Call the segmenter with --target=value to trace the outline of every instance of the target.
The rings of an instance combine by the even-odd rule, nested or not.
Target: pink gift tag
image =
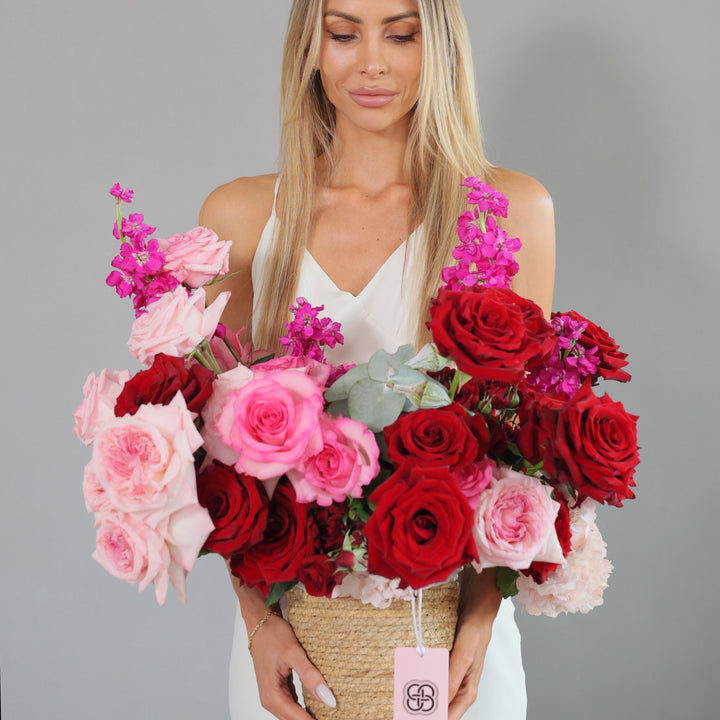
[[[415,720],[427,718],[429,720],[448,720],[449,651],[444,648],[426,648],[425,653],[421,658],[416,648],[399,647],[395,649],[394,694],[394,709],[393,720]]]

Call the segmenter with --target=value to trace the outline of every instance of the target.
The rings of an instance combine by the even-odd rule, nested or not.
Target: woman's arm
[[[251,272],[253,258],[262,232],[272,210],[275,176],[270,175],[253,178],[240,178],[213,191],[203,205],[200,214],[200,224],[215,231],[221,239],[231,241],[230,272],[238,274],[225,281],[207,288],[208,299],[212,300],[220,291],[231,290],[231,297],[222,317],[223,322],[235,331],[245,327],[245,339],[250,340],[253,292]],[[310,662],[289,625],[279,616],[270,616],[253,636],[252,655],[261,703],[264,708],[282,720],[311,720],[310,716],[296,703],[291,686],[291,670],[296,670],[306,688],[313,688],[321,701],[328,700],[317,693],[329,692],[321,674]],[[265,601],[259,590],[242,585],[231,573],[231,579],[249,635],[267,615]]]
[[[519,237],[523,248],[515,255],[521,268],[512,285],[515,292],[538,303],[547,318],[551,314],[555,268],[555,237],[553,204],[550,196],[543,186],[531,177],[513,171],[498,169],[493,178],[493,185],[509,199],[509,217],[501,223],[510,237]],[[460,605],[454,646],[450,657],[449,720],[459,720],[475,700],[494,620],[500,605],[501,595],[496,586],[494,569],[487,569],[478,575],[472,568],[463,573]]]

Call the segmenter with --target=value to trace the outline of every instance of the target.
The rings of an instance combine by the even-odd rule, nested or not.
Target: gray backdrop
[[[152,596],[112,578],[90,558],[95,534],[83,504],[80,482],[89,451],[71,436],[71,417],[90,369],[135,367],[125,345],[132,311],[103,285],[115,244],[110,235],[114,209],[106,190],[116,181],[136,189],[136,205],[165,235],[194,226],[201,201],[213,187],[236,176],[275,169],[280,53],[289,2],[156,0],[2,0],[0,23],[2,223],[4,279],[3,428],[1,644],[2,708],[7,719],[226,718],[226,675],[234,601],[221,561],[203,558],[189,579],[189,602],[183,609],[174,596],[160,609]],[[496,163],[537,176],[556,200],[558,261],[555,309],[575,308],[606,327],[630,354],[635,381],[627,387],[608,384],[609,393],[640,415],[642,453],[637,500],[623,510],[605,509],[599,519],[616,567],[603,607],[589,615],[550,620],[521,616],[532,720],[628,718],[718,718],[720,705],[716,567],[718,494],[714,456],[717,421],[717,274],[720,269],[715,229],[718,104],[717,5],[709,0],[491,1],[465,0],[473,42],[488,154]]]

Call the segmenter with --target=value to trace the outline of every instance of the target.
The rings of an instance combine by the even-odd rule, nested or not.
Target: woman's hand
[[[486,651],[491,638],[492,626],[502,598],[495,582],[495,572],[491,569],[478,574],[471,568],[467,568],[463,574],[457,626],[454,644],[450,657],[449,682],[449,709],[448,720],[459,720],[477,698],[478,686],[483,668]]]
[[[303,649],[297,640],[291,627],[283,618],[273,614],[256,633],[253,638],[251,655],[254,664],[261,704],[267,710],[281,720],[312,720],[310,715],[297,704],[292,678],[292,669],[297,672],[305,688],[313,689],[316,698],[334,707],[334,699],[322,675],[309,660]]]
[[[236,577],[230,574],[249,636],[254,632],[251,644],[251,655],[254,665],[260,700],[263,707],[281,720],[313,720],[297,702],[292,679],[292,670],[297,672],[305,688],[311,689],[318,700],[334,707],[335,700],[322,675],[310,661],[289,624],[277,614],[271,615],[263,622],[267,612],[264,599],[259,590],[242,585]]]

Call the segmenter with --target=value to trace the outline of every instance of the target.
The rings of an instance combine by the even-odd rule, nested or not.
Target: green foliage
[[[517,580],[519,576],[519,572],[505,567],[498,567],[496,570],[496,583],[504,598],[515,596],[518,592],[517,584]]]
[[[266,607],[270,607],[278,602],[284,594],[295,586],[298,581],[291,581],[287,582],[283,582],[273,583],[270,588],[270,592],[265,604]]]

